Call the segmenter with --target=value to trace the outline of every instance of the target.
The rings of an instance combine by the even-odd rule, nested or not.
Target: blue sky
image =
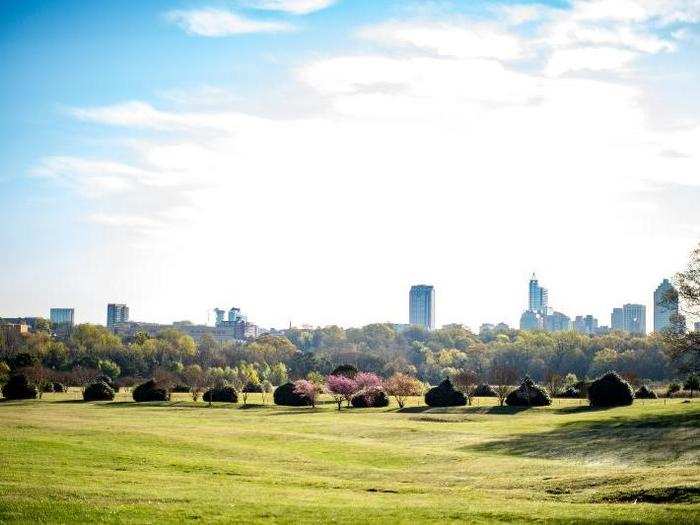
[[[355,325],[378,321],[405,322],[408,287],[417,281],[436,284],[438,323],[516,322],[525,303],[527,276],[536,269],[556,308],[572,316],[593,313],[606,325],[611,308],[623,302],[649,302],[656,284],[681,266],[700,233],[698,140],[700,136],[700,3],[695,0],[605,0],[562,2],[432,2],[299,0],[102,2],[5,0],[0,7],[0,56],[5,57],[0,86],[1,240],[0,315],[45,315],[51,306],[75,306],[80,321],[103,322],[106,302],[127,301],[138,320],[205,320],[211,307],[238,305],[265,326],[295,323]]]

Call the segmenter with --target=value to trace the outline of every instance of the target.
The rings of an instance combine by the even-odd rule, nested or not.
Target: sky
[[[263,327],[339,324],[346,327],[379,322],[407,323],[409,286],[424,283],[436,286],[436,324],[516,323],[527,304],[527,282],[533,270],[549,292],[550,305],[569,316],[592,314],[608,325],[611,308],[630,302],[647,304],[647,326],[652,327],[652,292],[662,279],[683,268],[700,234],[700,0],[444,1],[376,0],[219,0],[154,1],[4,0],[0,5],[0,239],[0,316],[47,315],[50,307],[75,307],[77,322],[105,322],[107,302],[127,302],[133,320],[212,322],[212,308],[237,306]]]

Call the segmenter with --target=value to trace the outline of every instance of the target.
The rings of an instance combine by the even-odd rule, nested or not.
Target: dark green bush
[[[340,376],[344,376],[353,380],[359,371],[354,365],[349,364],[341,364],[334,369],[331,373],[331,375]]]
[[[545,389],[539,385],[535,384],[529,377],[526,377],[520,386],[516,389],[509,393],[504,402],[510,406],[546,406],[551,405],[551,398]]]
[[[186,385],[178,384],[176,384],[171,390],[171,392],[178,393],[189,393],[190,391],[190,387]]]
[[[634,395],[632,388],[628,382],[623,379],[615,372],[609,372],[592,382],[588,390],[588,398],[591,406],[596,407],[610,407],[630,405],[633,403]]]
[[[116,394],[119,390],[119,388],[109,376],[103,374],[97,377],[94,382],[96,383],[98,382],[102,382],[109,386]]]
[[[256,383],[248,382],[243,388],[243,392],[248,393],[262,393],[263,389],[262,390],[262,386],[260,383]]]
[[[310,402],[306,397],[294,392],[294,383],[288,382],[276,388],[273,395],[275,405],[288,406],[311,406]]]
[[[635,393],[635,398],[640,399],[657,399],[657,394],[651,389],[645,385],[642,385]]]
[[[28,379],[23,374],[18,374],[10,377],[7,383],[2,388],[2,393],[5,398],[17,400],[22,399],[36,399],[39,393],[37,388],[33,385],[29,383]]]
[[[83,393],[83,399],[86,401],[110,401],[114,399],[115,395],[115,391],[108,385],[102,381],[98,381],[87,386]]]
[[[163,401],[170,401],[170,392],[165,388],[157,383],[153,380],[150,380],[136,387],[133,391],[132,396],[135,402]]]
[[[68,391],[67,387],[61,383],[57,382],[53,382],[52,385],[53,392],[58,393],[63,393]]]
[[[435,407],[462,406],[466,405],[467,400],[462,392],[455,390],[449,378],[447,378],[437,386],[430,389],[425,395],[425,401],[428,406]]]
[[[389,405],[389,399],[386,393],[380,388],[371,388],[361,393],[357,394],[351,398],[351,405],[355,408],[385,407]]]
[[[577,382],[572,386],[577,390],[578,390],[583,397],[587,397],[588,391],[592,382],[590,381],[589,381],[582,380]]]
[[[497,393],[490,384],[481,384],[476,387],[472,393],[472,397],[497,397]]]
[[[560,393],[557,397],[561,398],[565,398],[578,399],[583,398],[586,396],[580,391],[572,386]]]
[[[228,386],[223,386],[210,389],[205,392],[202,399],[206,402],[219,402],[238,403],[238,396],[235,388]]]

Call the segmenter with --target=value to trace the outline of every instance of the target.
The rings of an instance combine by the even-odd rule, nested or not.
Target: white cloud
[[[521,57],[523,53],[522,45],[518,37],[486,24],[466,24],[462,25],[427,23],[402,23],[390,22],[366,28],[359,33],[362,37],[380,42],[387,45],[411,47],[430,51],[442,56],[448,56],[464,58],[494,58],[507,60]]]
[[[553,51],[546,68],[546,73],[551,76],[558,76],[568,72],[585,70],[592,71],[610,71],[621,72],[626,71],[634,59],[638,57],[638,53],[622,49],[607,47],[581,47],[577,48]]]
[[[259,21],[246,18],[230,11],[212,8],[188,10],[176,10],[166,13],[166,19],[178,25],[190,34],[211,37],[223,37],[237,34],[281,32],[293,30],[293,26],[283,22]]]
[[[328,8],[337,2],[337,0],[248,0],[245,5],[258,9],[279,11],[286,12],[297,15],[303,15]]]

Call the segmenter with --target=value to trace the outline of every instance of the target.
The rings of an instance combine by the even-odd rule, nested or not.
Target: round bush
[[[103,382],[104,383],[108,386],[116,393],[119,391],[119,388],[109,376],[105,375],[100,375],[95,379],[95,383],[99,382]]]
[[[557,397],[563,398],[580,399],[586,396],[576,388],[572,386],[560,393]]]
[[[641,386],[634,394],[635,398],[640,399],[657,399],[657,394],[651,389],[645,385]]]
[[[463,393],[455,390],[449,378],[447,378],[437,386],[430,389],[425,395],[425,401],[428,406],[435,407],[462,406],[466,405],[466,399]]]
[[[551,398],[544,388],[536,384],[527,376],[520,386],[516,389],[509,393],[504,402],[510,406],[546,406],[551,405]]]
[[[355,408],[385,407],[389,405],[389,399],[386,393],[380,388],[371,388],[361,393],[357,394],[351,398],[351,405]]]
[[[276,388],[273,395],[275,405],[288,406],[310,406],[311,404],[308,398],[294,392],[295,384],[288,382]]]
[[[61,383],[57,382],[53,382],[52,384],[53,392],[58,393],[64,393],[68,391],[67,387]]]
[[[481,384],[476,387],[472,393],[472,397],[497,397],[497,393],[490,384]]]
[[[103,382],[99,381],[91,384],[86,387],[83,393],[83,399],[86,401],[110,401],[114,399],[115,395],[115,391],[110,386]]]
[[[154,380],[150,380],[136,387],[133,391],[132,396],[135,402],[163,401],[170,401],[170,392],[165,388],[159,385]]]
[[[615,372],[610,372],[592,382],[588,390],[588,398],[591,406],[596,407],[610,407],[631,405],[633,403],[634,395],[632,388],[628,382],[624,380]]]
[[[348,377],[346,378],[354,379],[359,372],[357,368],[353,365],[349,364],[341,364],[332,371],[330,375],[341,376]]]
[[[256,383],[248,382],[243,388],[243,392],[248,393],[262,393],[263,391],[262,386],[260,383]]]
[[[228,386],[223,387],[219,387],[210,389],[205,392],[202,399],[206,402],[219,402],[238,403],[238,397],[235,388]]]
[[[7,383],[2,388],[2,393],[5,398],[14,400],[25,399],[36,399],[38,396],[38,390],[35,386],[30,384],[25,375],[18,374],[10,377]]]
[[[189,393],[190,391],[190,387],[186,385],[180,384],[176,384],[171,390],[171,392],[176,393]]]

